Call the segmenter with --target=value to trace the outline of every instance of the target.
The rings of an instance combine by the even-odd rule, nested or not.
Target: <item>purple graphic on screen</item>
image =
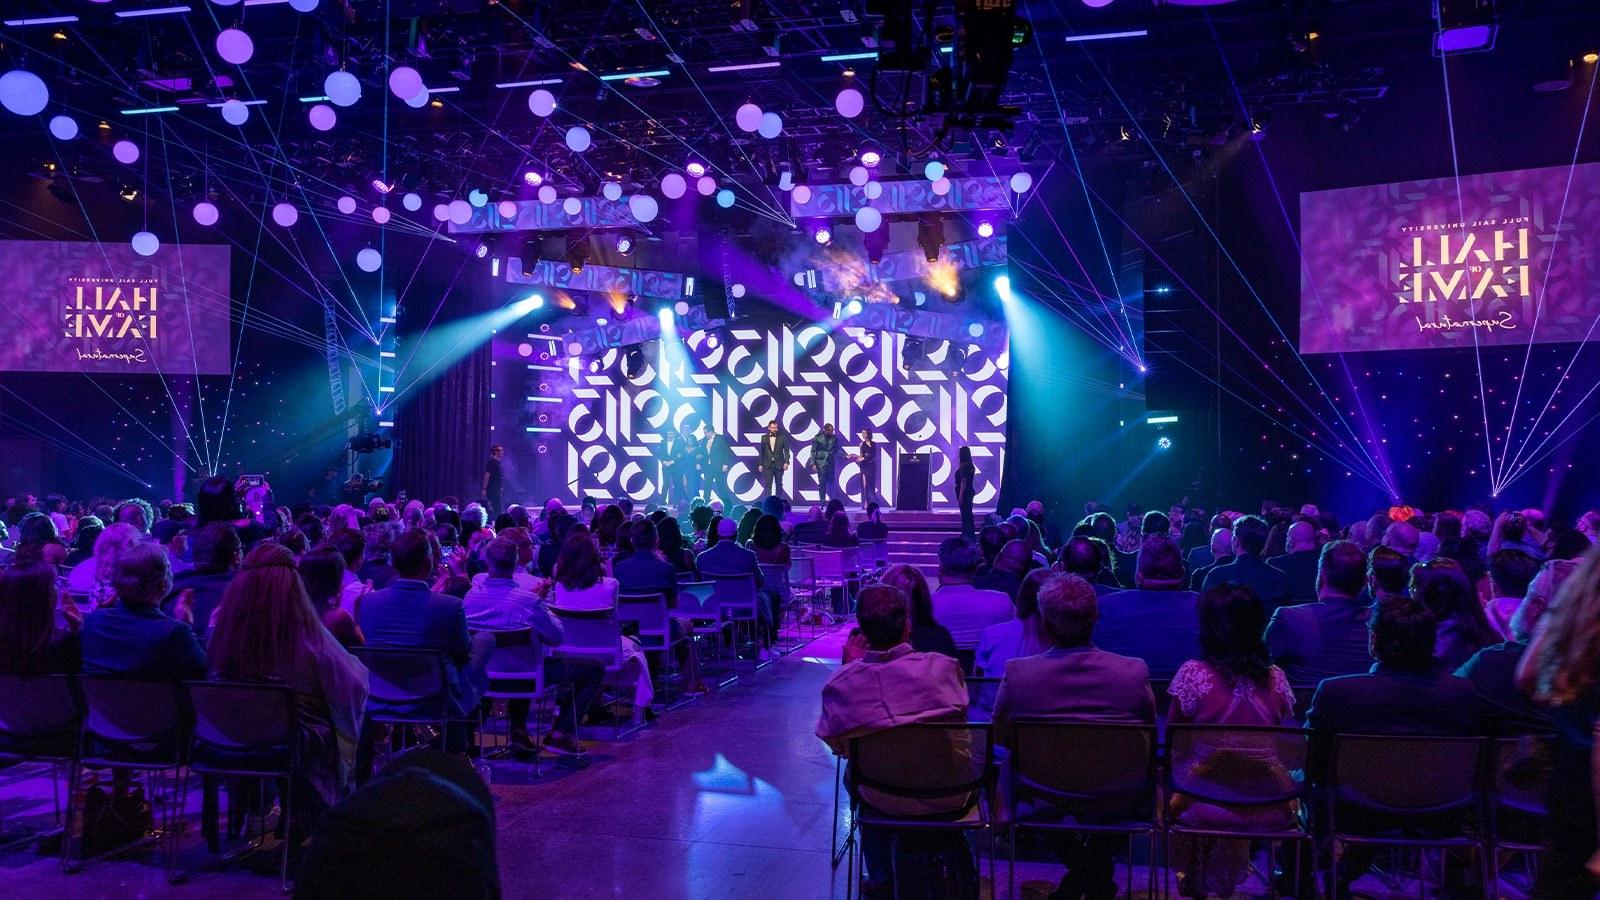
[[[180,375],[225,374],[230,371],[229,247],[218,245],[166,245],[152,258],[139,257],[128,245],[84,242],[0,241],[0,270],[7,274],[8,289],[0,295],[0,305],[9,323],[0,338],[0,371],[65,372]]]
[[[1600,233],[1587,226],[1600,216],[1600,164],[1462,176],[1409,182],[1301,194],[1302,267],[1300,352],[1309,353],[1423,349],[1583,341],[1600,315]]]

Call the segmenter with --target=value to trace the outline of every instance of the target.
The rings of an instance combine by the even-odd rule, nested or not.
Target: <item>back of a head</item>
[[[1371,618],[1372,649],[1374,657],[1386,667],[1407,672],[1426,672],[1432,669],[1438,620],[1425,604],[1413,599],[1401,597],[1389,597],[1377,602],[1375,615]]]
[[[1247,515],[1235,522],[1232,530],[1233,542],[1244,554],[1255,556],[1261,555],[1267,543],[1270,527],[1265,520],[1257,516]]]
[[[1468,603],[1475,609],[1481,610],[1473,587],[1459,564],[1451,560],[1442,559],[1432,562],[1414,566],[1411,571],[1410,593],[1413,598],[1423,602],[1438,619],[1442,620],[1468,613]]]
[[[1489,562],[1489,572],[1496,596],[1503,597],[1524,597],[1533,578],[1538,574],[1540,562],[1521,550],[1503,550],[1498,551],[1491,556]]]
[[[1462,518],[1458,515],[1451,513],[1441,513],[1434,518],[1434,534],[1438,536],[1441,541],[1458,539],[1462,537]]]
[[[1497,521],[1502,541],[1523,542],[1526,536],[1528,524],[1524,515],[1517,511],[1509,511],[1501,514]]]
[[[979,544],[982,555],[987,560],[992,561],[999,555],[1000,551],[1007,543],[1005,532],[998,526],[990,525],[984,527],[979,533]]]
[[[1146,513],[1141,522],[1141,535],[1164,535],[1169,533],[1171,525],[1169,516],[1162,512],[1153,510]]]
[[[353,570],[359,567],[365,556],[367,541],[366,537],[362,531],[351,528],[342,528],[333,532],[329,537],[329,543],[340,552],[344,559],[347,567]]]
[[[752,544],[756,547],[764,549],[774,549],[782,543],[783,537],[781,522],[777,516],[770,514],[764,514],[757,521],[752,534]]]
[[[841,510],[833,514],[829,520],[828,533],[829,538],[840,539],[846,538],[851,535],[850,524],[848,514]]]
[[[1355,597],[1361,593],[1366,583],[1367,569],[1367,558],[1357,544],[1351,541],[1341,540],[1331,542],[1324,546],[1319,557],[1319,591],[1325,590],[1346,597]]]
[[[1002,571],[1009,572],[1020,576],[1028,571],[1033,562],[1033,554],[1027,543],[1021,540],[1014,540],[1008,542],[1004,545],[995,561],[995,569]]]
[[[647,519],[631,523],[628,534],[634,553],[651,554],[655,552],[658,541],[658,533],[657,526]]]
[[[910,604],[913,622],[919,624],[932,623],[931,593],[926,577],[915,567],[904,564],[894,564],[884,570],[879,579],[879,583],[895,587],[906,595]]]
[[[905,641],[910,628],[911,612],[909,599],[900,589],[887,584],[880,583],[863,589],[858,596],[857,607],[857,620],[863,634],[872,649],[881,651],[890,649]]]
[[[1383,544],[1395,550],[1405,556],[1415,556],[1417,550],[1420,534],[1417,528],[1409,522],[1395,521],[1390,524],[1385,531],[1382,540]]]
[[[1160,589],[1181,590],[1184,582],[1185,569],[1179,548],[1171,539],[1163,534],[1151,534],[1144,537],[1139,550],[1136,575],[1141,589]]]
[[[203,483],[196,498],[196,517],[202,523],[217,521],[233,521],[242,517],[242,510],[235,492],[233,482],[222,476],[214,476]]]
[[[488,542],[483,551],[483,556],[489,576],[499,578],[511,578],[518,563],[519,551],[517,545],[514,541],[504,537],[498,537]]]
[[[1391,595],[1401,595],[1406,593],[1410,576],[1409,561],[1397,551],[1389,547],[1380,545],[1373,548],[1369,556],[1368,565],[1368,574],[1378,591]]]
[[[410,579],[425,579],[432,573],[434,564],[432,553],[432,545],[426,532],[421,529],[410,529],[395,538],[390,547],[391,565],[399,576]]]
[[[153,543],[137,543],[124,550],[116,561],[112,578],[112,584],[120,601],[127,605],[144,606],[154,606],[170,590],[172,579],[168,556],[164,549]]]
[[[1056,574],[1047,579],[1039,589],[1038,602],[1041,620],[1046,633],[1057,646],[1075,646],[1087,643],[1091,640],[1094,626],[1098,618],[1098,603],[1096,594],[1090,583],[1077,575],[1067,574]]]
[[[56,567],[46,562],[40,560],[15,564],[0,570],[0,619],[0,672],[15,674],[32,674],[40,670],[55,627],[55,615],[58,603]]]
[[[1039,616],[1038,595],[1044,583],[1055,574],[1048,569],[1040,568],[1029,572],[1022,580],[1015,599],[1016,614],[1018,619],[1027,619]]]
[[[1212,588],[1201,595],[1197,605],[1199,624],[1199,641],[1202,658],[1229,676],[1248,678],[1263,683],[1269,674],[1270,656],[1263,635],[1267,622],[1266,610],[1256,593],[1246,585],[1227,583]]]
[[[1311,523],[1303,520],[1294,522],[1287,528],[1287,551],[1291,553],[1314,551],[1316,545],[1316,527]]]
[[[130,548],[142,542],[143,534],[131,524],[118,522],[106,528],[96,539],[93,552],[97,565],[97,571],[102,578],[109,577],[112,568],[120,557]]]
[[[826,505],[824,511],[824,518],[831,522],[834,516],[844,510],[844,503],[840,500],[835,498],[829,500]]]
[[[1213,530],[1209,546],[1214,558],[1219,560],[1232,554],[1232,533],[1231,528],[1218,528]]]
[[[298,561],[298,569],[312,603],[320,608],[338,596],[343,586],[343,578],[347,568],[346,559],[336,546],[324,544],[308,550]]]
[[[1060,552],[1060,565],[1064,572],[1086,578],[1093,578],[1098,575],[1104,563],[1099,544],[1087,537],[1074,537],[1063,546]]]
[[[939,569],[941,576],[970,576],[976,572],[978,565],[978,551],[964,538],[954,537],[944,540],[939,547]]]

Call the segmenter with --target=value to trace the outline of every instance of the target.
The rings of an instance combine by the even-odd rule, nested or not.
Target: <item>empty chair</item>
[[[760,643],[760,605],[765,601],[759,592],[755,575],[711,575],[711,580],[723,622],[731,626],[736,657],[743,646],[740,639],[741,633],[748,634],[751,643]]]
[[[659,593],[646,594],[619,594],[616,615],[619,625],[632,631],[643,653],[660,653],[664,702],[671,702],[668,697],[675,674],[676,648],[689,638],[687,634],[675,632],[667,597]]]
[[[1490,800],[1494,851],[1489,856],[1492,867],[1490,884],[1495,884],[1499,871],[1499,853],[1504,852],[1532,857],[1545,851],[1541,832],[1543,824],[1550,814],[1547,798],[1552,763],[1548,736],[1502,737],[1494,742],[1494,782]],[[1533,893],[1529,884],[1527,893]]]
[[[859,547],[833,549],[819,549],[812,551],[811,557],[814,571],[813,580],[816,589],[827,592],[830,596],[837,590],[842,601],[831,605],[834,614],[849,614],[854,607],[854,588],[859,576]]]

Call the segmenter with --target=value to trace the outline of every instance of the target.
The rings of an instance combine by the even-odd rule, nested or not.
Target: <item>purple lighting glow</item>
[[[386,183],[380,178],[375,178],[370,182],[373,189],[380,194],[389,194],[393,189],[394,185],[391,183]]]
[[[866,150],[860,153],[860,161],[862,165],[869,168],[873,168],[879,165],[881,161],[881,154],[875,150]]]

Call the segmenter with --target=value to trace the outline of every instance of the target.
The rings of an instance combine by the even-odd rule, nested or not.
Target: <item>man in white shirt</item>
[[[949,538],[939,546],[939,588],[932,593],[933,618],[949,631],[958,650],[967,658],[962,663],[968,664],[980,641],[982,632],[987,627],[1013,618],[1014,613],[1010,597],[1002,591],[978,589],[972,585],[980,557],[978,549],[963,538]]]

